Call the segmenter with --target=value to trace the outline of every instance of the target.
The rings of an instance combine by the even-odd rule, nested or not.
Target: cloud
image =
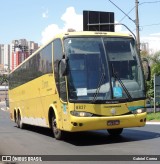
[[[160,33],[153,33],[155,34],[151,34],[151,36],[158,37],[160,37]]]
[[[49,14],[48,8],[46,11],[42,13],[42,18],[48,18],[48,12]]]
[[[61,30],[58,26],[59,25],[53,24],[49,25],[43,30],[45,31],[42,31],[42,36],[41,43],[44,44],[54,37],[55,35],[62,32],[62,28]]]
[[[77,31],[82,31],[83,29],[83,16],[79,14],[76,13],[74,7],[68,7],[65,12],[66,13],[62,14],[61,19],[64,23],[62,28],[61,28],[56,24],[54,24],[54,23],[47,26],[42,32],[42,36],[41,43],[44,44],[51,39],[57,34],[62,32],[66,32],[69,28],[75,29]]]
[[[115,25],[115,31],[118,32],[122,32],[122,25]],[[114,22],[118,24],[120,22],[116,21]]]
[[[72,28],[76,30],[77,31],[82,31],[83,29],[83,15],[76,14],[74,7],[71,7],[67,8],[65,13],[62,15],[61,20],[64,21],[64,25],[63,29],[66,30],[70,28]]]

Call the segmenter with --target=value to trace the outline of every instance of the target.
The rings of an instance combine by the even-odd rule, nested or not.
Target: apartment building
[[[38,48],[38,43],[36,43],[33,41],[28,41],[25,39],[20,39],[18,40],[14,40],[10,43],[12,44],[0,44],[0,73],[6,72],[7,71],[11,71],[13,70],[22,62],[29,56],[36,51],[39,47]]]
[[[10,57],[10,45],[6,44],[4,46],[4,55],[3,59],[4,69],[5,72],[9,71],[9,67]]]
[[[28,41],[28,50],[29,56],[33,53],[39,48],[38,43],[36,43],[32,41]]]
[[[13,70],[28,57],[34,52],[38,49],[38,43],[36,43],[32,41],[28,41],[25,39],[21,39],[17,40],[13,40],[11,44],[10,53],[10,69]]]
[[[18,40],[13,40],[11,46],[12,47],[11,50],[11,54],[12,58],[10,62],[11,66],[11,70],[13,70],[21,63],[29,56],[28,50],[27,41],[26,39],[22,39]]]
[[[4,59],[3,61],[4,57],[4,44],[0,44],[0,64],[4,64]]]
[[[4,70],[4,44],[0,44],[0,75]]]

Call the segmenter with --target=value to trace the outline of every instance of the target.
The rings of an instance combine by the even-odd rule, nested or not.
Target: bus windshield
[[[137,55],[135,42],[133,38],[111,37],[86,37],[82,38],[66,38],[64,41],[64,45],[66,56],[67,56],[68,70],[67,78],[68,82],[68,86],[69,100],[75,101],[80,100],[87,100],[91,101],[100,100],[122,100],[133,99],[133,100],[145,97],[144,88],[144,84],[142,70],[138,55]]]

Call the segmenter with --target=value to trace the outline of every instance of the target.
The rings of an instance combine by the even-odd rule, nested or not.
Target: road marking
[[[160,125],[160,122],[146,122],[147,125]]]

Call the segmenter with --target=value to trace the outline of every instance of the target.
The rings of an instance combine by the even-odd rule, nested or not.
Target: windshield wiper
[[[117,79],[120,84],[128,97],[129,100],[132,101],[132,98],[129,92],[122,81],[115,72],[113,67],[113,63],[111,64],[112,70],[112,72],[115,79]]]
[[[102,68],[103,72],[102,73],[99,81],[98,86],[95,93],[94,94],[92,101],[91,100],[92,103],[96,101],[100,90],[101,86],[102,85],[106,75],[105,74],[105,69],[103,64],[102,63]]]

